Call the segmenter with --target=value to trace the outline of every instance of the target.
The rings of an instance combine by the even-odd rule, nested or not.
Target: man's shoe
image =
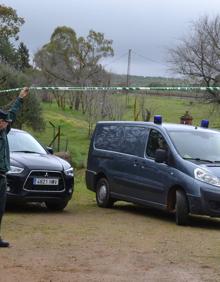
[[[9,242],[7,242],[3,240],[0,238],[0,248],[5,248],[9,247]]]

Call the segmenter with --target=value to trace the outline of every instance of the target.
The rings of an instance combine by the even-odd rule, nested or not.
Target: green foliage
[[[31,93],[28,98],[24,100],[24,106],[21,113],[18,114],[17,121],[15,124],[16,127],[21,128],[24,123],[28,124],[30,126],[35,130],[40,130],[44,129],[44,123],[40,101],[34,93]],[[25,74],[16,70],[8,65],[0,64],[0,89],[7,89],[21,87],[29,85],[30,81],[28,76]],[[0,103],[0,107],[5,109],[9,109],[12,103],[15,99],[19,93],[1,93],[0,96],[1,96]]]
[[[57,46],[58,47],[61,48],[62,51],[66,51],[68,52],[72,51],[74,54],[74,52],[77,48],[77,39],[75,31],[71,28],[64,26],[60,27],[57,27],[52,34],[50,39],[50,43],[49,43],[43,47],[49,50],[48,51],[52,52],[56,51]]]
[[[18,16],[16,10],[13,9],[13,8],[5,6],[6,5],[0,5],[0,35],[1,41],[3,37],[4,38],[8,39],[13,38],[17,41],[18,37],[17,35],[21,26],[24,22],[24,19]]]
[[[115,55],[114,54],[112,47],[112,44],[113,42],[114,41],[105,39],[104,34],[99,32],[95,32],[94,30],[90,30],[86,40],[85,42],[85,46],[82,45],[81,51],[83,52],[86,50],[88,55],[87,56],[83,56],[87,59],[87,64],[98,64],[99,60],[104,57],[111,56]]]
[[[31,67],[29,63],[29,51],[23,42],[22,41],[19,45],[19,46],[16,53],[16,59],[17,57],[16,64],[16,69],[19,70],[23,72],[27,69]]]
[[[27,47],[21,42],[17,50],[11,42],[13,40],[18,40],[18,35],[20,27],[24,23],[24,19],[18,16],[15,10],[10,7],[7,7],[3,5],[0,5],[0,89],[21,88],[21,87],[29,85],[31,77],[29,71],[29,75],[24,73],[30,67],[29,60],[29,53]],[[14,126],[21,128],[24,123],[30,126],[35,130],[42,130],[44,127],[44,122],[42,116],[42,112],[39,99],[35,95],[31,95],[25,102],[22,112],[18,114],[17,120]],[[9,109],[17,95],[17,93],[5,93],[1,95],[0,106],[5,109]]]
[[[7,7],[3,5],[0,5],[0,63],[7,64],[17,69],[17,70],[24,71],[25,69],[30,67],[29,62],[29,55],[27,47],[21,42],[17,50],[12,42],[19,39],[18,34],[21,26],[24,22],[24,19],[18,16],[15,10],[10,7]]]
[[[14,68],[19,71],[23,72],[27,69],[31,67],[29,63],[29,52],[26,46],[21,42],[17,50],[13,45],[8,39],[4,38],[0,41],[0,62],[3,64],[8,65]]]
[[[17,59],[16,56],[16,50],[13,45],[8,39],[4,37],[5,38],[1,38],[0,43],[0,62],[5,64],[9,64],[11,66],[15,66],[16,64]]]
[[[65,85],[69,85],[73,84],[80,85],[91,83],[95,80],[97,84],[97,77],[103,70],[99,63],[102,58],[113,55],[112,42],[113,41],[105,39],[104,34],[102,33],[91,30],[86,38],[82,37],[77,38],[75,31],[69,27],[63,26],[55,29],[48,44],[44,45],[42,49],[35,54],[34,60],[36,64],[43,72],[47,78],[48,83],[55,83],[53,84],[65,83]]]
[[[11,66],[7,64],[0,64],[0,89],[5,89],[21,87],[29,84],[29,79],[27,75],[18,71],[17,71]],[[1,95],[3,95],[2,93]],[[0,102],[1,104],[1,100]]]
[[[27,47],[21,42],[17,50],[11,42],[19,39],[18,35],[20,27],[24,22],[24,19],[18,16],[15,10],[10,7],[7,7],[3,5],[0,5],[0,63],[14,68],[23,72],[26,68],[30,67],[29,62],[29,55]],[[0,86],[2,86],[1,79],[0,81]]]
[[[23,124],[25,124],[30,127],[34,130],[37,131],[41,131],[45,129],[45,123],[42,114],[42,109],[40,104],[40,100],[36,94],[32,93],[30,94],[28,98],[25,99],[23,104],[22,111],[18,113],[14,127],[21,129]]]

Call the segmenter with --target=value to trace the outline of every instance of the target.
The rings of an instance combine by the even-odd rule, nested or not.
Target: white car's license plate
[[[58,185],[59,181],[59,179],[57,178],[34,178],[33,183],[35,185]]]

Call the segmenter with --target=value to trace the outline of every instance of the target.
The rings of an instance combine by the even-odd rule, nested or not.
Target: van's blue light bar
[[[209,126],[209,120],[202,120],[201,123],[201,127],[208,128]]]
[[[157,124],[162,124],[162,116],[160,115],[155,115],[154,118],[154,123]]]

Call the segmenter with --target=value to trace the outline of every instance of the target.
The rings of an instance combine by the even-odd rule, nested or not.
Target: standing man
[[[11,109],[7,112],[0,110],[0,235],[1,233],[1,224],[3,215],[5,210],[6,200],[6,191],[7,185],[6,176],[6,172],[10,170],[10,164],[9,147],[8,142],[7,135],[11,128],[11,123],[15,120],[16,116],[16,114],[20,109],[22,105],[23,99],[23,98],[27,96],[29,91],[28,87],[24,87],[21,91],[15,102],[12,106]],[[9,247],[9,243],[7,242],[2,240],[1,235],[0,238],[0,247]]]

